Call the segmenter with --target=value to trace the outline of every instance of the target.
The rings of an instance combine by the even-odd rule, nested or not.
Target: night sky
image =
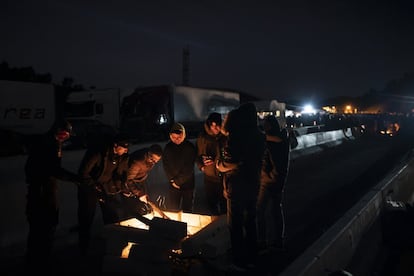
[[[8,62],[10,67],[21,67],[32,66],[37,73],[52,73],[54,83],[60,82],[63,77],[71,77],[78,84],[100,88],[131,88],[139,86],[182,83],[182,50],[188,44],[190,51],[190,67],[189,84],[195,86],[235,89],[267,99],[285,100],[302,98],[315,99],[339,96],[360,96],[372,89],[381,90],[390,80],[402,78],[405,73],[414,73],[414,1],[331,0],[287,1],[222,1],[134,0],[101,1],[73,0],[2,0],[0,12],[0,60]]]

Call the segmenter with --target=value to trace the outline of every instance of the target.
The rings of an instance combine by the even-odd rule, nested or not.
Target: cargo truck
[[[168,131],[173,122],[180,122],[185,125],[189,137],[194,137],[201,129],[202,124],[210,112],[218,112],[224,115],[230,110],[238,106],[240,102],[240,97],[238,92],[223,90],[170,85],[140,87],[133,89],[107,89],[73,92],[67,97],[65,108],[66,118],[71,121],[87,120],[111,126],[119,132],[131,138],[132,141],[142,142],[154,140],[163,140],[168,139]]]
[[[23,138],[28,135],[37,135],[45,132],[54,124],[56,110],[55,93],[55,88],[53,84],[16,81],[0,80],[0,137],[1,141],[0,154],[3,155],[15,154],[24,151]]]
[[[164,85],[138,88],[130,95],[124,98],[122,102],[121,113],[121,132],[127,133],[133,137],[142,140],[150,140],[157,139],[161,140],[168,139],[168,133],[169,129],[174,122],[181,122],[186,128],[187,136],[192,139],[198,134],[205,120],[211,112],[217,112],[223,115],[240,104],[240,94],[234,91],[186,86]]]

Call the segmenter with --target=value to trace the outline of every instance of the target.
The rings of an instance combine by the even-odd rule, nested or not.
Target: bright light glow
[[[323,110],[329,113],[337,113],[336,106],[326,106],[322,107]]]
[[[286,110],[286,114],[285,112],[286,117],[293,117],[294,116],[294,112],[291,110]]]
[[[315,114],[316,112],[316,111],[313,107],[312,105],[308,104],[304,106],[302,112],[304,114]]]
[[[157,124],[160,125],[166,124],[168,120],[167,117],[167,115],[165,114],[159,114],[159,116],[157,120]]]
[[[131,249],[133,245],[136,245],[136,243],[132,242],[128,242],[127,246],[123,248],[122,252],[121,253],[121,258],[126,259],[130,256],[129,255]]]
[[[173,220],[179,221],[187,223],[187,237],[192,236],[198,232],[203,228],[208,225],[212,222],[218,218],[212,216],[188,213],[180,212],[171,212],[165,211],[164,213]],[[120,226],[128,227],[132,227],[148,231],[149,230],[149,226],[135,218],[130,219],[119,222]],[[133,242],[129,242],[122,250],[121,254],[121,258],[129,258],[129,255],[133,246],[139,246],[139,244]],[[144,215],[144,217],[151,220],[155,217],[160,217],[158,213],[152,213]]]
[[[173,220],[179,221],[187,223],[187,235],[193,235],[212,222],[215,218],[211,216],[205,215],[196,214],[181,212],[171,212],[165,211],[164,213]],[[145,230],[149,230],[149,226],[143,223],[135,218],[130,219],[119,222],[121,226],[133,227]],[[143,216],[151,220],[154,216],[161,217],[156,213],[150,213]]]

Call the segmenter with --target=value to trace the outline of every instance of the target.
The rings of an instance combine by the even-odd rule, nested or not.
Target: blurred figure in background
[[[25,172],[26,182],[28,186],[26,209],[26,215],[29,226],[29,231],[27,239],[27,246],[26,259],[28,271],[38,272],[42,269],[48,270],[54,241],[54,238],[59,217],[58,188],[57,182],[60,180],[73,182],[79,184],[79,179],[77,175],[61,167],[62,153],[62,143],[71,137],[72,127],[68,121],[60,120],[55,122],[51,128],[46,134],[36,137],[32,137],[27,145],[28,155],[25,167]]]
[[[209,115],[204,124],[203,130],[200,133],[196,140],[197,156],[196,162],[197,166],[204,175],[204,185],[206,198],[210,214],[213,215],[220,215],[226,213],[226,200],[223,194],[223,186],[220,172],[216,168],[215,164],[220,155],[220,149],[224,145],[226,137],[221,132],[222,117],[220,113],[213,112]]]
[[[222,150],[221,157],[216,165],[219,171],[223,173],[224,194],[227,200],[227,216],[230,233],[231,243],[231,253],[232,261],[231,270],[239,271],[243,271],[249,266],[254,266],[256,261],[257,253],[257,235],[256,212],[257,199],[260,182],[260,174],[265,147],[265,138],[258,126],[256,106],[252,103],[244,103],[240,107],[229,112],[226,117],[223,125],[222,130],[228,137],[227,144]]]
[[[179,123],[174,123],[170,130],[170,140],[166,145],[164,149],[163,159],[162,157],[164,171],[169,182],[169,191],[166,201],[167,209],[174,211],[182,210],[189,213],[193,212],[193,205],[195,185],[195,178],[194,165],[197,153],[195,146],[193,143],[186,139],[186,134],[184,126]]]
[[[285,227],[285,218],[283,210],[283,201],[284,189],[289,169],[290,155],[290,144],[287,129],[281,129],[276,116],[267,116],[264,121],[264,129],[266,136],[266,147],[261,174],[261,183],[258,197],[257,208],[257,216],[258,234],[259,250],[270,250],[278,248],[284,249]],[[266,214],[269,210],[269,215]]]

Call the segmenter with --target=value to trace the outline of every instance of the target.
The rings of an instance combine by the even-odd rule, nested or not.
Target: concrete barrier
[[[318,276],[329,275],[331,272],[345,269],[350,263],[355,253],[363,238],[371,229],[375,222],[378,222],[379,217],[385,205],[386,200],[409,202],[413,202],[414,192],[414,188],[410,180],[414,175],[414,157],[409,153],[403,161],[395,167],[391,173],[372,189],[352,208],[315,242],[298,258],[281,273],[280,276]],[[372,252],[373,248],[369,248],[370,254],[374,255],[378,252]]]

